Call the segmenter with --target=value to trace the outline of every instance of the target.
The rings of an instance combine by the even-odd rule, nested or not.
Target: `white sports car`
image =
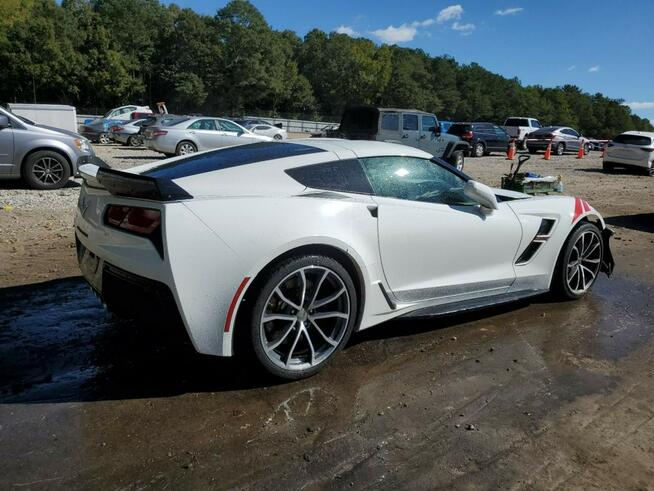
[[[610,275],[614,264],[609,248],[610,232],[599,213],[578,197],[534,197],[487,187],[419,149],[382,142],[312,139],[289,142],[264,142],[214,150],[120,171],[87,164],[80,169],[84,179],[75,220],[78,258],[83,275],[113,311],[130,313],[135,309],[159,312],[158,304],[179,315],[197,352],[230,357],[236,349],[251,350],[264,368],[278,376],[293,380],[318,372],[347,341],[351,333],[397,317],[423,317],[484,307],[552,291],[574,300],[588,292],[601,270]]]

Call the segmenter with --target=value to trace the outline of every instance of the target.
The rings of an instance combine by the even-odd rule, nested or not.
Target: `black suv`
[[[449,128],[448,133],[459,137],[470,144],[470,151],[469,156],[480,157],[488,154],[493,151],[506,152],[511,142],[511,138],[505,130],[495,124],[480,122],[470,123],[463,122],[459,123],[455,123]]]

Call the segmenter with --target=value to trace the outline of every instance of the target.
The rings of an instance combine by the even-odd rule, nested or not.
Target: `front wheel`
[[[483,143],[479,142],[477,142],[474,147],[473,151],[473,155],[478,158],[482,157],[483,156],[485,152],[485,148]]]
[[[561,156],[563,155],[565,150],[565,145],[562,143],[560,143],[556,145],[555,149],[555,153],[557,156]]]
[[[100,133],[99,137],[98,138],[98,142],[101,144],[108,144],[112,142],[106,133]]]
[[[191,154],[197,152],[197,148],[195,144],[191,142],[187,141],[183,141],[178,144],[176,148],[176,155],[178,156]]]
[[[31,189],[48,190],[58,189],[65,186],[71,174],[69,165],[65,158],[61,155],[55,152],[49,151],[37,151],[30,155],[26,161],[23,170],[23,177]]]
[[[276,134],[272,137],[276,140],[282,140],[283,138],[281,134]]]
[[[600,271],[603,255],[603,241],[598,227],[590,223],[584,223],[575,230],[566,241],[557,263],[553,285],[553,292],[564,299],[578,299],[587,293],[594,283]]]
[[[463,151],[459,150],[453,152],[450,158],[448,159],[450,164],[454,166],[457,170],[462,171],[464,166],[464,155]]]
[[[255,298],[249,319],[250,342],[256,358],[267,371],[278,377],[294,380],[310,376],[321,370],[336,353],[346,344],[357,321],[357,295],[351,276],[339,262],[330,257],[318,255],[304,255],[284,261],[273,267],[253,294]]]

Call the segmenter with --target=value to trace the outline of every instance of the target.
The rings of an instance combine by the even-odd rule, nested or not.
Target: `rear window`
[[[355,159],[349,159],[328,163],[311,165],[303,167],[289,169],[285,172],[295,180],[304,185],[311,188],[326,190],[368,194],[372,194],[372,189],[368,180],[359,161]]]
[[[383,113],[382,118],[382,122],[381,127],[383,130],[394,131],[399,131],[399,113]]]
[[[512,126],[518,127],[516,126],[530,127],[528,119],[522,118],[509,118],[505,121],[504,126]]]
[[[468,124],[454,124],[452,125],[451,125],[447,132],[450,134],[457,135],[455,136],[460,136],[467,132],[472,131],[472,125]]]
[[[650,137],[638,135],[628,134],[623,134],[616,136],[613,140],[613,142],[623,144],[635,145],[640,146],[647,146],[651,144],[652,140]]]
[[[346,110],[343,115],[340,127],[340,130],[345,132],[368,133],[377,133],[379,112],[376,108],[352,108]]]
[[[142,173],[142,175],[156,178],[175,179],[253,163],[326,151],[312,146],[291,143],[271,142],[261,142],[230,147],[194,155],[190,157],[153,168]]]

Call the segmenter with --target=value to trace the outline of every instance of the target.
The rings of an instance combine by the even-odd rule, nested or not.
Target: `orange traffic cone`
[[[580,146],[580,147],[577,154],[577,159],[583,159],[584,155],[584,151],[583,146]]]
[[[546,148],[544,155],[544,160],[550,160],[551,154],[551,142],[549,142]]]
[[[507,155],[506,160],[512,160],[515,158],[516,152],[516,148],[515,141],[513,138],[507,149]]]

